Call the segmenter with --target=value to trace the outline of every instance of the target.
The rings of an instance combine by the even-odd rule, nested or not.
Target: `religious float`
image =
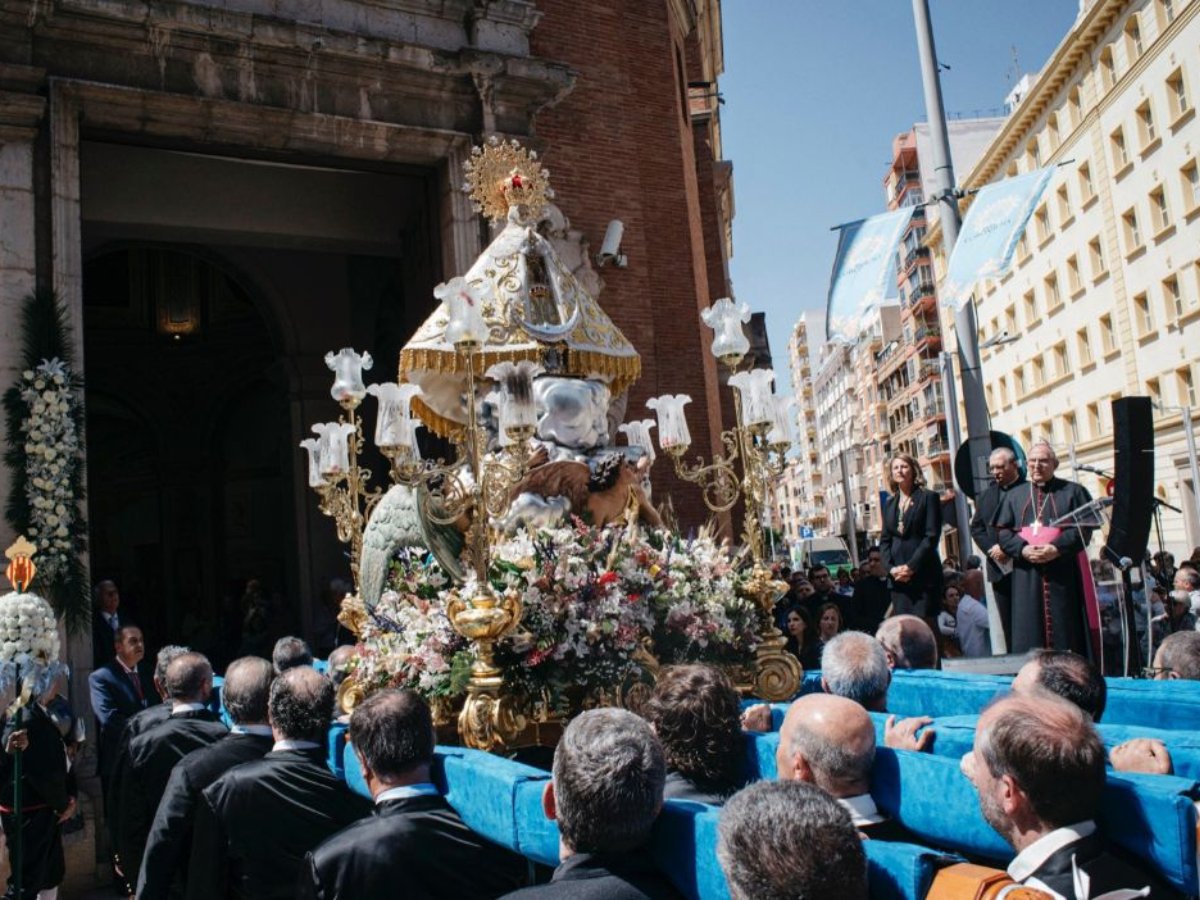
[[[714,333],[712,352],[732,373],[737,425],[721,435],[724,453],[690,462],[685,395],[664,395],[645,402],[656,418],[622,422],[630,388],[640,374],[640,356],[562,259],[544,227],[556,217],[547,173],[535,155],[516,143],[492,140],[468,160],[464,188],[497,230],[493,241],[465,274],[435,288],[440,304],[400,353],[398,381],[364,385],[371,355],[346,348],[325,358],[335,377],[331,393],[343,411],[336,421],[316,424],[301,446],[308,452],[310,484],[348,549],[355,592],[342,602],[340,620],[359,637],[358,654],[338,699],[347,710],[373,690],[389,686],[411,687],[430,699],[442,736],[494,751],[553,742],[563,722],[583,708],[614,704],[637,708],[662,664],[703,661],[726,666],[743,692],[768,700],[786,700],[798,691],[801,671],[772,620],[773,605],[784,589],[764,560],[761,514],[790,442],[787,406],[772,391],[773,371],[740,369],[750,346],[742,330],[749,308],[723,298],[702,314]],[[653,505],[654,430],[677,476],[700,487],[707,507],[717,516],[745,501],[743,546],[733,549],[707,529],[684,538]],[[360,406],[369,394],[378,402],[373,442],[389,463],[390,487],[372,487]]]

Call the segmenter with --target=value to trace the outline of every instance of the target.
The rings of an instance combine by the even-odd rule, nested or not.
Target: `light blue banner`
[[[885,300],[898,294],[895,259],[898,246],[913,213],[913,207],[903,207],[897,210],[845,225],[840,228],[838,246],[832,271],[827,304],[826,339],[857,340],[867,314]]]
[[[948,265],[947,276],[938,293],[940,301],[955,310],[969,300],[977,282],[985,278],[994,279],[1003,275],[1011,268],[1013,254],[1030,218],[1054,173],[1054,167],[1048,167],[986,185],[977,193],[962,225]]]

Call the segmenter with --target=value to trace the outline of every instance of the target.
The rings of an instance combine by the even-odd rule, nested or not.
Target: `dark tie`
[[[135,694],[140,704],[144,702],[144,693],[138,672],[135,670],[129,670],[127,674],[132,683]]]

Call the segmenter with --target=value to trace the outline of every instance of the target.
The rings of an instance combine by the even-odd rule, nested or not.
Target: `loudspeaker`
[[[1107,548],[1114,559],[1129,558],[1136,564],[1142,560],[1147,548],[1152,521],[1154,493],[1154,432],[1150,397],[1122,397],[1111,402],[1114,437],[1114,485],[1112,513]]]

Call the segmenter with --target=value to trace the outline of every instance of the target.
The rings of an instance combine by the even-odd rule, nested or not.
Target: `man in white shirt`
[[[989,707],[978,720],[973,751],[963,756],[962,771],[976,785],[984,818],[1018,852],[1007,871],[1016,882],[1066,898],[1081,898],[1076,885],[1087,884],[1082,900],[1117,891],[1149,891],[1143,896],[1168,897],[1177,896],[1151,876],[1109,851],[1095,824],[1106,776],[1104,747],[1091,721],[1078,707],[1052,696],[1011,696]]]
[[[962,580],[960,598],[955,616],[955,633],[964,657],[972,658],[992,655],[989,633],[990,625],[987,609],[981,601],[984,591],[982,570],[975,569],[965,573]]]

